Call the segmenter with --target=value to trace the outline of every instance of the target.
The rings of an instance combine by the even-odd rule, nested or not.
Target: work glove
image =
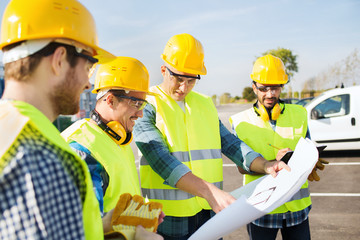
[[[325,167],[324,163],[325,164],[328,164],[329,162],[321,158],[319,158],[315,166],[312,171],[308,177],[308,180],[311,181],[316,180],[314,181],[319,181],[320,179],[320,178],[317,173],[317,169],[318,169],[322,171]]]
[[[146,230],[152,232],[156,232],[158,225],[158,219],[162,211],[162,204],[157,202],[152,202],[144,203],[144,198],[138,195],[130,196],[132,195],[128,193],[123,193],[120,197],[114,210],[111,221],[111,225],[114,231],[120,233],[124,236],[126,240],[133,240],[135,236],[136,227],[139,225],[143,226]],[[112,231],[109,235],[114,233]]]

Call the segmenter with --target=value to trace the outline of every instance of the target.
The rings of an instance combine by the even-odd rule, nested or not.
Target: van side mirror
[[[319,119],[319,113],[316,109],[312,109],[311,112],[311,119],[315,120]]]

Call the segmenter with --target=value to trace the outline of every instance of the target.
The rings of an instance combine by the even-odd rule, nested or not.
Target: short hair
[[[102,102],[105,96],[108,96],[108,92],[109,93],[115,96],[115,97],[118,96],[126,96],[128,94],[126,90],[120,89],[110,89],[109,91],[97,100],[96,105],[97,105],[101,102]]]
[[[78,64],[78,59],[74,54],[76,50],[74,46],[67,45],[62,43],[50,42],[47,46],[35,53],[27,57],[18,60],[13,62],[6,63],[4,67],[4,79],[12,78],[18,80],[16,81],[24,82],[28,79],[38,66],[42,58],[53,54],[55,50],[59,47],[65,47],[67,54],[66,58],[70,65],[70,67],[74,67]],[[4,47],[4,51],[7,51],[14,47],[15,47],[22,43],[20,42]]]

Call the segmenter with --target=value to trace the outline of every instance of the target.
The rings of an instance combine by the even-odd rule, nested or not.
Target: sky
[[[294,76],[290,84],[294,91],[300,91],[305,81],[325,71],[348,56],[356,49],[360,49],[360,0],[324,0],[320,1],[312,0],[259,0],[255,1],[243,0],[183,0],[179,1],[163,0],[80,0],[93,15],[96,23],[100,46],[118,56],[127,56],[137,58],[147,67],[150,75],[150,85],[156,85],[161,83],[160,67],[163,62],[160,57],[167,41],[175,34],[188,33],[192,35],[202,43],[205,53],[205,65],[207,69],[207,73],[193,89],[211,96],[217,94],[229,93],[233,96],[242,96],[243,88],[251,86],[250,76],[252,69],[253,62],[266,51],[280,47],[291,50],[293,54],[297,55],[298,71]],[[6,5],[10,0],[0,0],[1,19]],[[32,14],[37,14],[35,9]]]

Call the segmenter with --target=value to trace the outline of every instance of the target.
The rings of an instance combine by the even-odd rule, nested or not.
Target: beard
[[[80,95],[79,91],[80,85],[76,83],[79,81],[76,78],[75,72],[75,68],[70,68],[65,77],[65,79],[62,83],[55,87],[56,91],[53,92],[50,97],[50,100],[55,113],[58,115],[62,114],[63,115],[72,115],[78,113],[80,108],[79,104],[80,100]]]
[[[278,101],[279,100],[275,97],[271,98],[263,98],[261,102],[262,105],[266,108],[270,110],[275,106]],[[269,104],[270,103],[265,103],[265,99],[271,100],[269,99],[273,100],[273,102]]]

